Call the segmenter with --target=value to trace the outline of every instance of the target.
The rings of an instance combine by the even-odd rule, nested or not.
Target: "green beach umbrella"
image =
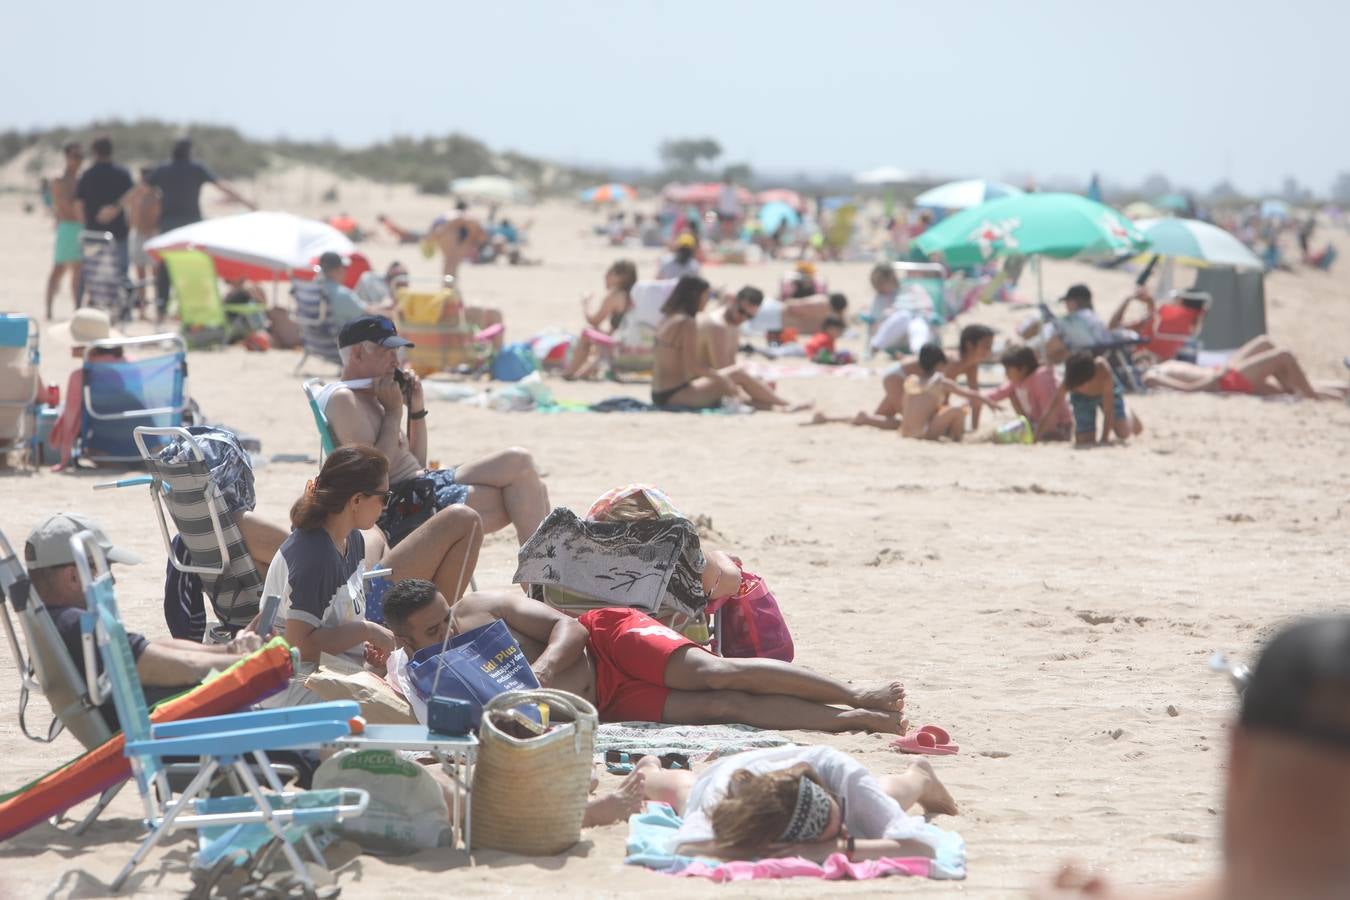
[[[1135,225],[1116,210],[1076,194],[1058,193],[1031,193],[994,200],[948,217],[916,239],[915,246],[928,257],[937,257],[950,268],[964,268],[1008,256],[1046,256],[1066,258],[1082,255],[1113,256],[1145,250],[1149,242]]]
[[[1135,223],[1150,242],[1149,253],[1172,258],[1184,264],[1197,267],[1230,266],[1241,269],[1264,270],[1264,262],[1235,236],[1217,226],[1197,220],[1171,218],[1142,219]]]

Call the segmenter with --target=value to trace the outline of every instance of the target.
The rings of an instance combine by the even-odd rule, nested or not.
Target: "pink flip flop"
[[[920,727],[917,731],[928,733],[932,735],[938,745],[946,745],[950,744],[950,734],[944,729],[935,725],[928,724]]]
[[[935,726],[925,726],[917,731],[894,740],[888,745],[902,753],[922,755],[956,755],[959,751],[959,746],[952,744],[947,740],[939,740],[939,733],[942,738],[949,738],[945,731]]]

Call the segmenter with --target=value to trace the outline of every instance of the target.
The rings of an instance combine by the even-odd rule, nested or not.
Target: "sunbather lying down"
[[[397,671],[406,670],[408,656],[422,649],[442,645],[447,633],[458,634],[501,618],[518,639],[541,685],[576,693],[596,705],[602,721],[643,721],[676,724],[745,724],[766,729],[808,729],[832,732],[861,731],[903,734],[908,726],[903,716],[904,688],[894,681],[868,689],[856,689],[801,667],[771,659],[726,659],[717,657],[642,612],[626,608],[597,609],[575,619],[515,591],[469,593],[453,607],[431,582],[412,579],[397,583],[384,597],[384,616],[403,654],[390,661]],[[412,695],[407,699],[425,723],[425,704]]]
[[[1348,390],[1345,384],[1311,382],[1299,362],[1290,351],[1279,348],[1267,336],[1263,335],[1253,339],[1233,353],[1223,367],[1211,368],[1175,360],[1165,362],[1148,370],[1144,375],[1145,384],[1152,388],[1164,388],[1184,392],[1205,392],[1238,393],[1260,396],[1290,395],[1309,399],[1345,401]]]

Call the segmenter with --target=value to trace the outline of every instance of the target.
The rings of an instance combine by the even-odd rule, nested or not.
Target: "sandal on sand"
[[[924,726],[917,731],[894,740],[888,745],[902,753],[925,755],[956,755],[959,751],[959,746],[950,743],[949,736],[946,731],[936,726]]]

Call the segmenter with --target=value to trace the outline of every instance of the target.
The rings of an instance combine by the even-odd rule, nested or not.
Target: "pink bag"
[[[722,605],[718,639],[721,655],[725,657],[746,658],[770,658],[791,662],[794,656],[793,641],[776,599],[761,577],[743,570],[740,590]]]

